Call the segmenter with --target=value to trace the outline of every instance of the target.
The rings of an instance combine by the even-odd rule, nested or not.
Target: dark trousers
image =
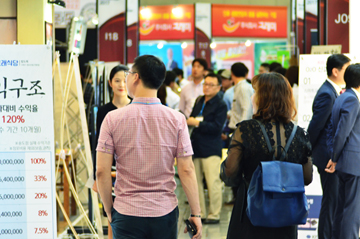
[[[339,190],[338,205],[336,211],[335,218],[333,226],[333,234],[332,239],[359,239],[360,217],[360,177],[337,171],[336,172],[339,178],[339,183],[338,192]]]
[[[129,216],[118,213],[113,207],[111,214],[112,216],[112,221],[110,224],[112,228],[113,232],[113,239],[156,239],[160,238],[165,239],[177,239],[177,228],[179,211],[177,206],[173,211],[168,214],[164,216],[158,217],[141,217]]]
[[[334,218],[335,218],[335,213],[337,204],[338,192],[339,179],[335,173],[331,174],[326,172],[323,170],[318,168],[320,176],[323,194],[322,198],[320,214],[319,216],[318,237],[320,239],[330,239],[332,234]]]

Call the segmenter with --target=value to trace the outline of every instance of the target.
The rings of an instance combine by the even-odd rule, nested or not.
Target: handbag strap
[[[280,160],[283,159],[285,159],[287,152],[294,137],[297,129],[297,125],[294,124],[294,126],[291,134],[289,138],[282,154]],[[270,142],[269,138],[266,132],[265,128],[262,123],[258,120],[255,121],[259,124],[265,139],[267,146],[269,150],[270,153],[273,149]]]

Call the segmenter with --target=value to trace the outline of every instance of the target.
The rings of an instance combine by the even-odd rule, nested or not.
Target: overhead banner
[[[276,38],[287,38],[287,27],[288,18],[287,13],[287,7],[259,6],[226,5],[214,4],[212,6],[212,33],[213,37],[253,37]]]
[[[306,27],[305,32],[305,38],[306,36],[305,42],[306,48],[305,50],[308,55],[311,51],[311,47],[314,45],[319,45],[318,36],[318,0],[306,0],[305,9],[305,19],[306,23],[305,24]]]
[[[333,45],[342,44],[342,53],[349,53],[349,0],[333,0],[331,1],[327,1],[327,27],[326,25],[327,31],[327,45]]]
[[[99,27],[99,57],[100,61],[111,62],[117,61],[123,64],[127,63],[126,62],[126,44],[125,46],[126,38],[126,30],[125,7],[126,3],[125,0],[109,0],[105,1],[98,1]]]
[[[198,58],[202,58],[206,60],[209,68],[212,68],[211,63],[211,57],[210,40],[212,36],[211,31],[211,4],[209,3],[197,3],[195,4],[196,12],[196,20],[195,24],[196,28],[195,41],[195,57]]]
[[[55,191],[56,184],[55,177],[54,130],[53,101],[52,66],[52,53],[51,46],[45,45],[0,45],[0,171],[0,238],[14,239],[51,238],[57,238]]]
[[[194,5],[169,5],[165,6],[152,6],[140,7],[140,25],[139,30],[140,36],[140,40],[177,40],[194,39]]]
[[[296,42],[299,49],[300,54],[304,54],[305,52],[304,26],[305,11],[304,6],[305,5],[304,2],[306,0],[297,0],[296,19],[296,38],[297,36]]]
[[[139,0],[127,0],[127,9],[126,13],[127,27],[127,39],[126,43],[127,51],[127,62],[125,63],[129,64],[133,63],[135,58],[139,55],[139,36],[138,32],[139,26]]]

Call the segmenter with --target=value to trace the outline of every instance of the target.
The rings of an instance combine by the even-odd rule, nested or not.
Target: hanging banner
[[[212,6],[212,33],[214,37],[253,37],[276,38],[287,38],[287,27],[288,18],[287,13],[287,7],[259,6],[226,5],[214,4]]]
[[[305,18],[306,24],[305,22],[306,30],[305,28],[306,42],[306,54],[309,54],[311,51],[311,46],[315,45],[319,45],[318,38],[318,0],[306,0],[305,11]]]
[[[304,3],[305,0],[297,0],[297,12],[296,17],[297,15],[296,22],[296,32],[297,40],[296,38],[297,45],[299,48],[300,55],[305,53],[305,49],[304,47],[305,43],[304,36],[304,20],[305,16]]]
[[[0,238],[14,239],[41,238],[57,238],[55,191],[56,184],[55,177],[53,97],[51,46],[43,45],[0,45],[0,152]]]
[[[254,44],[251,44],[249,47],[245,46],[245,43],[223,43],[217,44],[213,51],[214,53],[212,59],[212,64],[216,67],[213,67],[217,70],[222,69],[226,69],[230,70],[232,65],[237,62],[241,62],[245,64],[249,70],[247,79],[251,79],[254,75]]]
[[[194,39],[194,5],[169,5],[167,6],[149,6],[140,8],[140,22],[139,24],[140,40],[177,40]]]
[[[286,42],[282,42],[281,41],[277,42],[269,42],[255,43],[254,63],[255,65],[254,74],[257,75],[261,64],[263,63],[267,63],[271,64],[273,62],[277,62],[278,60],[278,53],[279,49],[284,49],[282,48],[286,46]],[[278,62],[282,64],[282,61]]]
[[[342,44],[342,53],[349,53],[349,0],[334,0],[330,1],[327,1],[327,30],[327,45],[331,45]]]
[[[92,23],[92,18],[96,17],[96,0],[62,0],[66,3],[66,8],[56,7],[55,8],[55,26],[57,29],[60,28],[66,28],[71,22],[72,18],[82,16],[87,23],[87,27],[90,28],[95,28],[96,26]]]
[[[126,13],[127,27],[127,40],[126,44],[127,48],[127,62],[125,63],[129,64],[133,63],[135,58],[139,55],[139,33],[138,35],[139,23],[138,19],[139,17],[139,0],[127,0],[127,9]]]
[[[99,28],[99,60],[101,61],[110,62],[117,61],[123,64],[126,62],[126,47],[125,45],[126,37],[124,37],[126,34],[125,4],[126,4],[125,0],[108,0],[106,1],[98,1]]]
[[[209,68],[212,68],[211,63],[211,57],[210,40],[212,36],[211,35],[211,4],[207,3],[197,3],[195,4],[196,14],[196,20],[195,25],[196,29],[195,38],[195,58],[202,58],[206,60]]]

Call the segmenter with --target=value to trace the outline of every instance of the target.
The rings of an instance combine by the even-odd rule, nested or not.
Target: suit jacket
[[[313,108],[312,106],[313,115],[308,127],[308,131],[313,151],[312,154],[314,163],[319,169],[324,170],[330,158],[330,154],[327,149],[327,142],[326,144],[327,136],[327,129],[329,128],[332,109],[336,98],[337,98],[337,93],[332,85],[326,80],[317,92],[317,93],[313,102]]]
[[[178,67],[177,61],[176,63],[173,59],[171,62],[171,65],[169,61],[167,65],[167,70],[173,70],[173,69]]]
[[[339,96],[335,102],[332,112],[332,128],[333,146],[332,161],[337,163],[336,170],[357,176],[360,176],[360,108],[360,104],[356,94],[352,89],[347,89],[343,94]]]

